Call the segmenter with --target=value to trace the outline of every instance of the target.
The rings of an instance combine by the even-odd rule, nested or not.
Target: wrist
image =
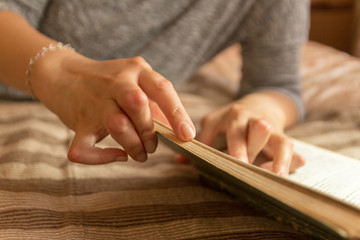
[[[61,89],[61,80],[67,79],[62,77],[67,72],[71,71],[70,68],[71,64],[77,59],[82,58],[86,58],[81,55],[77,53],[70,47],[62,45],[59,43],[56,45],[50,45],[49,48],[43,48],[30,62],[26,75],[26,82],[28,90],[33,96],[37,98],[42,102],[48,102],[49,98],[57,96],[52,94],[53,90],[60,91],[66,89]]]
[[[74,49],[69,45],[68,44],[64,45],[63,43],[59,42],[56,44],[52,43],[48,46],[50,47],[42,47],[41,49],[34,57],[30,58],[27,68],[25,72],[25,81],[26,89],[34,98],[35,96],[31,84],[30,75],[32,71],[34,64],[35,64],[43,58],[43,57],[51,52],[59,50],[70,50],[74,51]]]
[[[285,128],[297,122],[297,109],[295,105],[292,100],[282,93],[269,90],[265,90],[252,93],[238,100],[238,104],[243,104],[260,114],[262,118],[270,123],[276,131],[284,131]]]

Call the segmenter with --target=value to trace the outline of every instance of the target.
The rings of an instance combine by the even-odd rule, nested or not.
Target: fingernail
[[[185,140],[189,140],[194,138],[196,134],[195,133],[195,132],[191,126],[186,122],[183,122],[180,127],[181,131],[182,134]]]
[[[243,156],[240,156],[236,158],[245,163],[249,163],[248,159],[247,158]]]
[[[139,153],[141,154],[136,155],[135,160],[140,161],[138,162],[143,162],[147,160],[147,154],[143,153]]]
[[[282,170],[278,173],[279,176],[286,177],[287,179],[288,175],[288,171]]]
[[[240,156],[236,156],[238,157],[234,157],[236,158],[240,161],[244,163],[249,163],[248,159],[246,158],[248,157]]]
[[[230,155],[239,160],[243,162],[247,163],[249,162],[247,156],[243,156],[245,155],[241,153],[234,153],[230,154]]]
[[[128,157],[126,156],[120,156],[116,158],[116,161],[120,162],[124,162],[128,160]]]
[[[156,146],[155,142],[151,140],[146,140],[148,141],[145,141],[144,145],[145,149],[148,153],[152,153],[156,150]]]
[[[260,120],[261,125],[262,124],[267,128],[271,128],[271,124],[265,120]]]

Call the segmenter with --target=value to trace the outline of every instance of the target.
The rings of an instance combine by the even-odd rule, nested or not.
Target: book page
[[[294,140],[295,146],[295,151],[303,156],[306,161],[305,165],[289,176],[290,179],[296,182],[333,196],[355,206],[360,207],[360,160],[354,159],[334,152],[311,145],[300,141]]]

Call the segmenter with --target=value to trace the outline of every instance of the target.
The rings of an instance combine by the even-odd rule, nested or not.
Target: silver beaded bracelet
[[[43,47],[34,57],[30,59],[27,69],[25,72],[25,79],[26,87],[29,93],[35,98],[35,95],[32,88],[30,80],[30,76],[33,66],[40,58],[45,56],[48,52],[53,51],[64,49],[75,51],[75,49],[70,46],[72,45],[68,44],[64,44],[60,42],[59,42],[55,44],[52,43],[48,46],[50,47]]]

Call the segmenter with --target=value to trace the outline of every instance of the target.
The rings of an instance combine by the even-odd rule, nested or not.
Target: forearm
[[[243,97],[253,93],[267,91],[277,93],[276,95],[287,97],[295,104],[298,114],[298,120],[302,120],[305,115],[305,109],[303,103],[301,94],[300,73],[300,62],[302,45],[299,43],[295,43],[282,46],[244,46],[242,51],[243,61],[241,86],[239,94],[239,97]]]
[[[47,37],[39,32],[27,23],[27,21],[21,16],[15,13],[6,11],[0,11],[0,31],[2,36],[0,39],[0,81],[8,85],[28,93],[25,81],[25,72],[29,63],[29,59],[33,57],[40,51],[42,47],[48,46],[55,41]]]

